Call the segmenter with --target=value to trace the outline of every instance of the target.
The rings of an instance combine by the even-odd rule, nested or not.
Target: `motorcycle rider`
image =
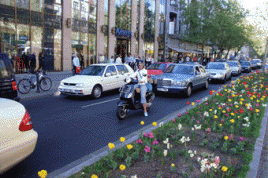
[[[148,115],[146,107],[147,107],[146,96],[147,89],[146,85],[148,81],[147,80],[147,71],[144,67],[144,63],[139,63],[139,69],[135,72],[134,76],[138,78],[138,88],[140,88],[141,102],[142,106],[143,104],[144,112],[144,116],[146,116],[147,118]]]

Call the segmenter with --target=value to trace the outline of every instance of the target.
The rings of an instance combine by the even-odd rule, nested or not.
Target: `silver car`
[[[232,75],[232,70],[229,66],[227,62],[209,62],[206,67],[206,69],[210,74],[210,79],[213,80],[221,80],[225,83],[226,81],[231,79]]]
[[[228,63],[232,71],[232,75],[238,75],[242,73],[242,68],[239,62],[237,61],[229,61],[226,63]]]
[[[251,61],[256,61],[256,66],[257,64],[256,68],[260,68],[258,69],[262,68],[262,60],[260,59],[254,59]]]
[[[163,74],[156,76],[154,76],[153,81],[154,79],[154,84],[156,84],[156,90],[159,92],[179,93],[183,92],[184,94],[185,92],[187,97],[191,96],[193,88],[194,89],[198,89],[196,88],[204,87],[206,90],[208,87],[210,74],[200,65],[195,63],[196,64],[171,64],[166,70],[165,69]]]

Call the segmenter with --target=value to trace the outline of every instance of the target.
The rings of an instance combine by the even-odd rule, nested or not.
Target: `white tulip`
[[[182,129],[182,125],[180,123],[178,126],[179,131],[180,130]]]
[[[170,149],[170,143],[167,143],[167,149]]]
[[[167,150],[164,150],[164,156],[167,156]]]
[[[190,154],[190,157],[194,157],[194,154]]]
[[[162,127],[163,126],[163,122],[161,122],[160,124],[159,122],[159,127]]]
[[[192,150],[188,150],[188,153],[191,154],[192,152]]]
[[[192,131],[194,131],[195,130],[192,126]]]
[[[196,150],[194,150],[194,154],[197,154]]]
[[[186,141],[190,141],[190,139],[191,138],[187,137]]]
[[[198,161],[202,160],[200,159],[202,158],[198,157]]]

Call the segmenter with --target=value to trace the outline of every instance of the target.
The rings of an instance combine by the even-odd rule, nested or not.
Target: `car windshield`
[[[241,65],[249,65],[249,62],[241,62]]]
[[[238,66],[238,63],[234,62],[228,62],[229,66],[236,67]]]
[[[193,75],[193,66],[179,65],[172,65],[168,67],[164,72],[165,73],[173,73],[184,74]]]
[[[146,69],[156,70],[154,69],[165,70],[166,66],[166,64],[152,64]]]
[[[97,76],[101,76],[103,73],[105,69],[105,66],[92,65],[82,71],[80,74],[80,75],[84,75]]]
[[[224,68],[224,64],[212,63],[211,62],[208,66],[208,69],[217,69],[224,70],[225,66]]]

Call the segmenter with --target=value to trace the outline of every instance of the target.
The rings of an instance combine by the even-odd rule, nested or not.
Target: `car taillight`
[[[16,81],[13,81],[12,84],[12,88],[13,90],[17,90],[17,88]]]
[[[31,118],[28,112],[26,111],[24,116],[20,124],[19,129],[21,131],[27,131],[32,129],[33,127],[31,120]]]

